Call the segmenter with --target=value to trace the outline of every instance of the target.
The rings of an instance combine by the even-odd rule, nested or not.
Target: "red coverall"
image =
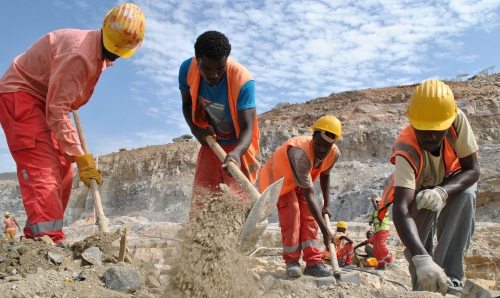
[[[101,35],[99,30],[62,29],[46,34],[24,53],[16,57],[0,81],[0,122],[4,130],[9,148],[17,166],[17,171],[23,202],[28,218],[24,231],[25,236],[29,238],[48,235],[58,244],[64,237],[62,230],[64,212],[70,196],[73,176],[72,162],[74,157],[84,154],[76,131],[70,120],[70,112],[77,109],[89,100],[101,73],[107,66],[102,56]]]

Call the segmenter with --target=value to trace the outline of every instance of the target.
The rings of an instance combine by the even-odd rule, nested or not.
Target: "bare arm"
[[[302,188],[305,197],[310,211],[317,223],[323,235],[324,241],[325,246],[328,247],[328,244],[333,240],[333,236],[330,231],[330,230],[322,217],[322,215],[319,207],[314,196],[314,192],[313,188]]]
[[[331,217],[331,212],[329,209],[329,200],[330,178],[329,171],[328,174],[321,173],[320,176],[320,184],[323,196],[323,202],[322,215],[327,214]]]
[[[394,223],[399,236],[404,245],[409,249],[412,255],[423,255],[427,253],[419,237],[417,228],[415,222],[411,216],[410,211],[410,204],[414,198],[415,190],[403,187],[395,187],[394,197],[393,216]]]
[[[440,186],[444,188],[448,194],[448,197],[452,199],[455,195],[461,192],[469,187],[478,181],[480,175],[480,171],[479,166],[477,159],[477,154],[476,152],[458,160],[461,166],[461,170],[456,174],[446,179],[442,182]]]
[[[367,244],[365,240],[364,242],[362,242],[356,245],[353,249],[354,250],[358,249],[358,248],[366,245]]]
[[[215,137],[215,132],[211,126],[205,129],[199,127],[193,123],[192,118],[192,105],[191,96],[188,91],[181,91],[182,103],[182,109],[185,120],[189,127],[192,133],[195,137],[202,145],[207,145],[205,140],[206,136],[211,135]]]
[[[240,168],[241,164],[241,156],[246,152],[250,145],[252,140],[253,129],[256,110],[255,108],[251,108],[238,111],[238,122],[240,130],[240,134],[237,141],[236,146],[227,156],[223,166],[227,165],[228,160],[230,159],[236,163]]]

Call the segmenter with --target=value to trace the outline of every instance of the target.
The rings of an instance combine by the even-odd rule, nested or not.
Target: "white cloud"
[[[136,63],[143,66],[146,77],[161,85],[162,99],[168,94],[170,104],[161,103],[171,109],[180,99],[177,87],[177,73],[180,62],[193,55],[193,44],[197,36],[207,30],[219,30],[227,35],[233,46],[232,56],[248,67],[255,74],[258,95],[258,107],[261,112],[273,106],[278,102],[304,100],[351,88],[373,87],[373,82],[380,84],[418,79],[429,75],[437,66],[428,59],[437,48],[441,58],[452,52],[455,61],[473,61],[477,56],[461,53],[460,43],[454,43],[458,36],[473,28],[487,30],[481,26],[497,26],[499,1],[452,1],[448,3],[436,3],[417,1],[370,1],[357,4],[347,3],[343,4],[311,0],[307,1],[208,1],[191,7],[184,2],[167,1],[137,1],[145,9],[147,17],[147,39]],[[168,114],[170,110],[153,108],[148,110]]]

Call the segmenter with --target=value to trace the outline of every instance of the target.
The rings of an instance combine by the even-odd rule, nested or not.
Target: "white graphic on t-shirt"
[[[207,113],[210,119],[210,123],[213,125],[219,140],[229,140],[235,138],[235,134],[233,125],[232,125],[226,121],[226,114],[225,105],[215,102],[213,102],[201,96],[197,99],[201,102]]]

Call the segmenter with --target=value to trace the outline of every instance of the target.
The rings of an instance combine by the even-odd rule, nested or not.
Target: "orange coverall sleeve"
[[[53,64],[49,81],[46,103],[46,117],[48,126],[52,131],[61,149],[61,151],[70,156],[78,156],[84,154],[76,129],[73,124],[70,117],[72,103],[80,97],[84,87],[88,82],[90,66],[85,58],[79,55],[72,54],[55,59]]]

